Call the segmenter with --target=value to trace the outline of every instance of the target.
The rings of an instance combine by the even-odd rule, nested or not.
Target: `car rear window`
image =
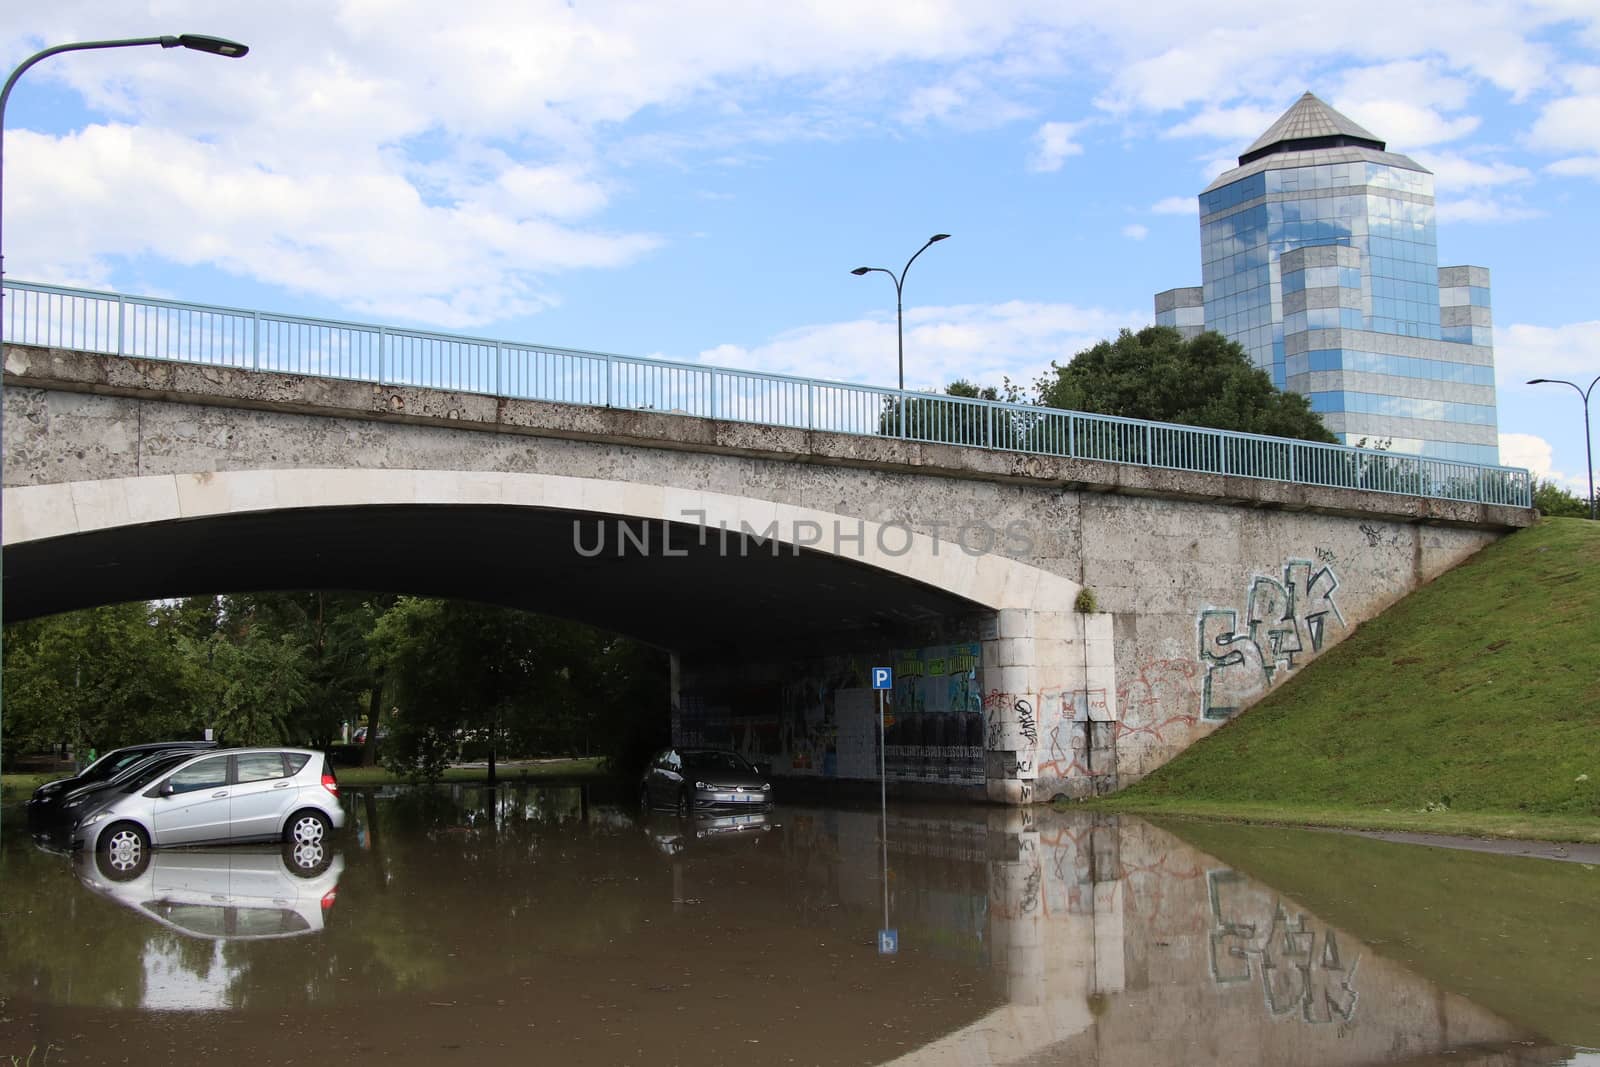
[[[241,784],[286,777],[283,755],[274,751],[266,753],[249,753],[236,756],[236,781]]]

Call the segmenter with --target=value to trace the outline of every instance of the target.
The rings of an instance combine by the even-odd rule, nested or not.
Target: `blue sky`
[[[1591,380],[1600,367],[1600,9],[1593,1],[1397,3],[1350,0],[1329,20],[1325,6],[1152,0],[1122,13],[1053,0],[717,3],[324,0],[119,2],[58,0],[0,10],[0,67],[59,41],[188,32],[234,37],[253,48],[243,61],[154,48],[54,57],[23,76],[6,112],[4,237],[8,277],[315,315],[414,324],[537,342],[884,384],[895,381],[894,287],[883,275],[851,276],[858,264],[898,268],[935,231],[954,235],[919,258],[907,279],[907,386],[936,387],[954,378],[1026,380],[1117,329],[1149,323],[1155,290],[1200,283],[1196,194],[1307,88],[1436,173],[1441,264],[1475,263],[1492,269],[1503,460],[1580,489],[1584,483],[1583,408],[1570,388],[1522,385],[1531,376]]]

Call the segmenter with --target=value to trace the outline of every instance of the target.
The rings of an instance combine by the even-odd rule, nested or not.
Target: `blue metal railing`
[[[1029,406],[433,332],[219,307],[8,280],[3,337],[9,342],[143,358],[470,392],[514,398],[665,412],[785,427],[897,438],[1315,485],[1526,507],[1532,506],[1530,476],[1526,470],[1418,457],[1296,440]]]

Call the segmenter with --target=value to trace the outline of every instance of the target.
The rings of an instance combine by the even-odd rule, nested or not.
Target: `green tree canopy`
[[[1569,492],[1553,481],[1536,478],[1533,489],[1533,506],[1546,516],[1587,518],[1589,512],[1588,504],[1582,496]]]
[[[1034,403],[1044,406],[1102,414],[1331,443],[1337,440],[1301,395],[1276,389],[1267,373],[1254,366],[1240,345],[1210,330],[1186,340],[1175,327],[1150,326],[1135,333],[1124,329],[1114,341],[1102,341],[1078,354],[1064,366],[1056,363],[1036,381]]]

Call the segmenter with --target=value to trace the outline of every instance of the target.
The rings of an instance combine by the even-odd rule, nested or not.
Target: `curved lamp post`
[[[880,272],[887,275],[894,281],[897,295],[897,324],[898,386],[900,391],[904,392],[903,329],[903,284],[904,278],[912,262],[933,244],[946,239],[951,235],[940,233],[934,235],[909,259],[899,275],[885,268],[860,266],[850,272],[855,275],[861,276],[874,272]]]
[[[164,49],[183,48],[229,58],[241,58],[249,52],[246,45],[226,39],[204,35],[184,34],[140,38],[68,43],[47,48],[30,56],[12,71],[0,91],[0,220],[3,220],[3,159],[5,107],[13,87],[23,73],[42,60],[54,55],[67,52],[148,46],[159,46]],[[4,289],[3,228],[0,228],[0,361],[4,360]],[[0,430],[3,430],[3,403],[4,399],[3,368],[0,368]],[[0,471],[3,471],[3,433],[0,433]],[[0,568],[0,581],[3,581],[3,568]]]
[[[1586,467],[1588,475],[1588,501],[1589,519],[1596,520],[1596,504],[1594,484],[1594,464],[1592,454],[1588,405],[1591,393],[1600,381],[1599,375],[1585,389],[1570,381],[1540,378],[1529,380],[1526,384],[1565,384],[1575,389],[1579,394],[1583,401],[1586,453]]]

